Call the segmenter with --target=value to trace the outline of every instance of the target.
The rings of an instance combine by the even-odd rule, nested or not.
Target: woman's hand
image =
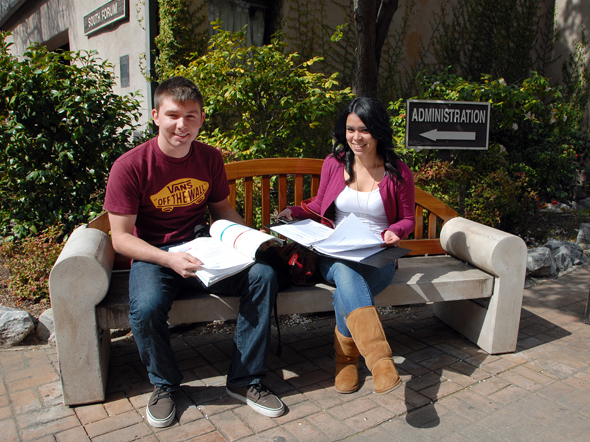
[[[383,247],[398,247],[401,240],[395,233],[389,230],[387,230],[384,234],[383,239],[384,237],[384,243]]]
[[[278,214],[277,218],[284,218],[290,221],[293,220],[292,213],[292,212],[289,208],[285,208]]]

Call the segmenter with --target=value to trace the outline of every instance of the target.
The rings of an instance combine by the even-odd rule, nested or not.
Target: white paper
[[[330,228],[312,220],[305,220],[288,224],[273,226],[271,230],[292,240],[308,247],[320,253],[339,258],[358,262],[381,251],[383,243],[382,239],[369,230],[352,212],[347,218],[334,229]]]
[[[220,280],[233,275],[254,264],[255,254],[262,244],[270,240],[281,243],[280,239],[243,225],[226,220],[218,220],[211,225],[210,230],[211,237],[200,237],[181,245],[169,249],[170,252],[186,252],[199,259],[203,264],[196,274],[207,287]]]

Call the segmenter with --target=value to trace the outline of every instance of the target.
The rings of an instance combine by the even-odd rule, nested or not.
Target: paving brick
[[[410,388],[415,391],[420,391],[431,386],[440,384],[443,380],[440,374],[429,372],[422,376],[414,377],[405,383],[406,387]]]
[[[112,416],[124,413],[130,411],[134,408],[130,402],[121,392],[117,394],[107,396],[104,407],[109,416]]]
[[[294,420],[301,419],[312,414],[320,412],[321,410],[316,404],[305,401],[289,406],[287,412],[274,420],[280,425]]]
[[[267,442],[271,441],[290,442],[297,442],[297,439],[286,431],[286,430],[280,427],[276,427],[258,434],[253,435],[239,442]]]
[[[246,406],[238,408],[232,411],[241,419],[241,421],[247,423],[248,427],[256,434],[261,433],[278,426],[276,419],[270,418],[262,415],[256,412],[249,406]]]
[[[12,419],[5,419],[0,421],[0,433],[2,436],[3,441],[8,442],[20,442],[20,440],[15,423]]]
[[[142,416],[136,411],[132,411],[118,415],[111,416],[107,419],[89,423],[84,426],[88,435],[92,438],[124,428],[139,423],[143,421]]]
[[[468,388],[474,392],[483,396],[487,396],[492,394],[510,385],[507,381],[496,377],[492,378],[485,379],[478,383]]]
[[[168,442],[177,442],[184,441],[213,432],[216,430],[213,424],[208,419],[202,419],[180,426],[175,426],[169,429],[166,429],[158,433],[158,437],[162,440]]]
[[[5,407],[0,408],[0,421],[7,419],[12,418],[12,411],[10,407],[9,406],[5,406]]]
[[[492,377],[489,373],[479,368],[474,367],[474,366],[463,361],[459,361],[449,365],[446,369],[455,371],[459,373],[462,373],[478,381]]]
[[[463,389],[464,387],[450,380],[446,380],[438,384],[422,390],[421,389],[420,393],[433,401],[443,398]]]
[[[36,426],[56,420],[74,416],[74,412],[71,408],[61,405],[62,406],[57,406],[30,411],[16,416],[17,425],[21,429],[29,427]]]
[[[309,422],[305,420],[296,420],[298,421],[289,422],[282,427],[297,439],[297,440],[309,442],[325,442],[330,439],[322,432],[315,426]]]
[[[139,423],[134,425],[113,431],[103,435],[92,438],[92,442],[124,442],[137,440],[149,436],[153,436],[152,432],[147,423]]]
[[[64,418],[55,420],[50,422],[47,422],[25,428],[20,430],[23,441],[28,441],[40,438],[40,437],[57,433],[70,429],[75,428],[79,426],[79,422],[76,416],[69,416]]]
[[[521,387],[531,391],[537,391],[545,386],[527,377],[525,377],[518,373],[514,370],[510,371],[504,372],[498,375],[496,379],[501,379],[506,381],[507,383]]]
[[[187,440],[186,442],[226,442],[226,439],[219,432],[215,431],[215,432],[210,433],[192,438]],[[140,441],[144,442],[144,438]]]
[[[501,409],[501,405],[487,397],[483,397],[468,390],[465,390],[451,396],[443,398],[438,404],[445,409],[451,412],[461,416],[471,422],[475,422]]]
[[[343,422],[350,427],[355,429],[357,432],[361,432],[391,419],[394,417],[392,413],[384,408],[379,407],[374,409],[363,412],[346,419],[343,419]]]
[[[365,397],[361,397],[353,401],[328,409],[327,411],[337,419],[344,420],[360,413],[364,413],[368,411],[377,407],[377,404],[373,401]]]
[[[233,413],[230,411],[214,415],[209,417],[210,422],[217,428],[219,432],[223,434],[228,440],[232,441],[246,437],[254,434],[252,430]]]
[[[316,370],[309,372],[305,373],[300,376],[294,376],[289,378],[288,381],[294,388],[299,388],[310,385],[315,384],[328,379],[332,379],[334,375],[322,370]]]
[[[8,387],[10,392],[14,392],[29,388],[37,387],[42,385],[48,383],[54,382],[59,380],[58,374],[54,371],[49,371],[42,374],[37,375],[33,377],[28,377],[20,379],[16,381],[10,382]]]
[[[81,423],[84,425],[104,419],[108,417],[108,415],[103,405],[101,404],[93,404],[89,405],[80,406],[73,408]]]
[[[387,409],[394,416],[398,416],[404,414],[408,411],[408,406],[404,399],[391,393],[386,394],[382,394],[376,395],[371,396],[371,400],[381,407]]]
[[[324,410],[338,405],[344,401],[351,400],[350,395],[352,394],[342,394],[337,392],[332,388],[318,388],[314,385],[301,388],[300,390],[304,395],[304,400],[309,400],[315,403]]]
[[[30,389],[22,390],[15,393],[11,393],[9,397],[12,403],[16,414],[20,414],[39,409],[43,408],[42,404],[37,395],[36,390]]]
[[[351,428],[341,421],[335,418],[330,414],[326,412],[320,412],[306,417],[306,420],[312,423],[326,435],[328,440],[341,440],[355,433],[356,429]]]
[[[486,397],[494,401],[503,405],[507,405],[519,400],[524,397],[533,393],[527,390],[513,385],[510,385]]]
[[[65,431],[61,432],[55,434],[55,438],[56,442],[90,442],[88,436],[82,427],[77,426],[77,427],[72,428]],[[111,438],[111,442],[115,442],[115,440]],[[132,440],[131,438],[126,440]]]
[[[41,399],[42,403],[44,407],[48,407],[57,405],[63,402],[62,388],[60,380],[52,383],[45,384],[38,387],[38,393]]]

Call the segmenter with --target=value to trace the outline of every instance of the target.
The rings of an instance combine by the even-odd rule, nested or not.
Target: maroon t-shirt
[[[195,225],[205,223],[205,214],[208,202],[220,202],[229,196],[229,189],[221,152],[213,147],[196,141],[192,142],[190,153],[183,158],[174,158],[166,155],[159,149],[156,137],[120,156],[112,166],[108,181],[103,209],[116,213],[137,215],[134,235],[153,245],[158,246],[192,239]]]

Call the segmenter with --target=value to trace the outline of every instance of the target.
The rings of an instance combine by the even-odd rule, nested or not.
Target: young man
[[[229,191],[222,156],[218,150],[195,140],[205,119],[202,95],[195,84],[183,77],[174,77],[162,83],[155,92],[152,117],[159,130],[158,136],[124,154],[114,163],[109,176],[104,206],[109,213],[113,246],[116,251],[133,259],[129,280],[130,302],[130,324],[142,361],[146,365],[154,390],[147,407],[147,420],[153,427],[167,427],[175,418],[174,394],[182,380],[170,343],[167,320],[172,303],[180,289],[229,294],[242,297],[235,332],[232,358],[227,377],[226,390],[229,395],[245,402],[260,414],[276,418],[284,413],[284,404],[261,383],[270,342],[270,315],[278,290],[276,275],[269,265],[259,263],[206,289],[194,273],[203,262],[187,253],[172,253],[167,251],[171,246],[193,239],[195,228],[206,223],[205,214],[207,207],[213,219],[225,219],[244,224],[243,218],[228,204]]]

